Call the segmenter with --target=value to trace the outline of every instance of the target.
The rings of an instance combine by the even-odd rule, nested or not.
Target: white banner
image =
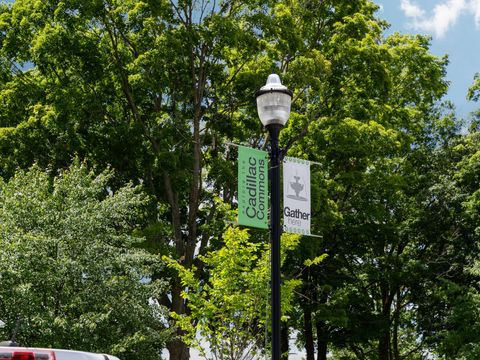
[[[310,162],[305,160],[285,156],[283,166],[284,210],[283,208],[284,218],[283,228],[285,232],[310,235],[311,214],[310,197]]]

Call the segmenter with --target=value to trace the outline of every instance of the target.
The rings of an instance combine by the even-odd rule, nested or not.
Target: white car
[[[98,354],[87,352],[67,350],[22,347],[0,346],[0,360],[121,360],[116,357],[111,355]]]

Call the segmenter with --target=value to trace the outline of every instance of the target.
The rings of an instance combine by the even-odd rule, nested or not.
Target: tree
[[[84,165],[77,163],[53,176],[35,165],[27,171],[18,171],[8,182],[0,182],[0,270],[1,277],[0,298],[0,317],[7,325],[2,331],[4,338],[8,338],[16,331],[18,343],[28,346],[67,348],[116,354],[122,358],[135,359],[161,359],[161,350],[170,333],[163,324],[166,314],[163,307],[152,301],[165,286],[160,281],[149,281],[159,261],[136,247],[143,239],[129,234],[141,224],[148,198],[136,187],[128,185],[114,192],[108,187],[114,173],[108,169],[97,176]]]
[[[205,255],[202,260],[208,273],[207,281],[196,278],[196,268],[188,269],[172,259],[168,260],[169,266],[177,270],[186,289],[182,295],[188,301],[188,314],[178,316],[179,324],[186,333],[185,339],[188,344],[200,349],[204,358],[237,360],[256,359],[265,351],[265,331],[270,327],[268,278],[270,278],[270,254],[266,245],[249,241],[248,231],[237,228],[228,228],[223,235],[224,246]],[[292,307],[293,291],[301,281],[297,279],[288,279],[282,283],[282,312],[286,317]],[[291,250],[298,244],[299,236],[290,234],[282,237],[283,252]]]
[[[455,119],[438,105],[448,85],[444,78],[447,59],[430,55],[428,37],[394,34],[386,38],[382,36],[387,24],[376,17],[377,6],[371,0],[257,1],[233,1],[69,0],[17,1],[0,9],[0,175],[8,180],[18,167],[25,168],[36,162],[42,167],[67,168],[74,154],[103,169],[110,164],[117,172],[110,185],[113,191],[129,180],[143,184],[157,204],[151,208],[144,246],[153,253],[171,256],[187,269],[195,268],[199,279],[207,280],[202,256],[222,245],[223,214],[214,198],[220,196],[226,204],[235,205],[235,151],[226,146],[225,139],[263,148],[266,143],[256,116],[253,95],[270,72],[278,72],[289,87],[295,90],[291,118],[280,139],[292,155],[322,163],[313,176],[314,231],[323,236],[307,244],[307,238],[286,263],[290,275],[297,274],[305,259],[329,253],[327,260],[302,272],[304,282],[294,323],[303,333],[309,360],[313,357],[315,336],[320,360],[327,356],[327,344],[357,357],[388,359],[406,356],[426,344],[417,344],[418,332],[434,333],[439,325],[415,328],[422,310],[432,308],[431,317],[440,309],[427,300],[429,288],[440,284],[439,275],[453,269],[437,264],[428,257],[450,261],[458,251],[460,263],[473,246],[469,235],[459,240],[455,232],[462,211],[449,212],[448,206],[461,203],[439,190],[450,170],[438,166],[442,153],[434,153],[437,147],[448,146],[456,130]],[[170,278],[168,293],[158,295],[158,300],[179,316],[187,312],[181,279],[169,270],[160,269],[153,274],[153,279]],[[188,348],[180,339],[185,333],[178,328],[175,339],[168,343],[171,360],[188,359]],[[266,241],[266,233],[251,231],[255,242]],[[460,271],[454,272],[456,284],[461,281]],[[472,88],[471,97],[479,92]],[[431,226],[437,220],[442,226]]]
[[[151,214],[148,246],[153,251],[173,254],[189,267],[193,266],[197,245],[201,254],[205,253],[212,235],[201,227],[215,218],[216,210],[211,190],[222,191],[226,201],[233,201],[235,179],[221,171],[221,177],[205,176],[204,167],[211,164],[231,171],[232,166],[216,160],[226,129],[232,134],[243,132],[243,126],[237,125],[239,104],[260,85],[256,74],[240,78],[242,93],[235,93],[238,75],[247,62],[254,62],[263,46],[256,29],[266,21],[264,2],[235,3],[231,2],[187,1],[178,2],[127,0],[98,1],[94,0],[42,1],[19,0],[10,5],[1,4],[0,56],[2,65],[1,90],[3,99],[0,124],[1,176],[10,177],[18,166],[25,168],[34,162],[57,169],[67,167],[74,154],[101,168],[111,165],[117,172],[112,186],[116,188],[127,180],[144,183],[148,192],[155,197],[162,212]],[[178,278],[172,277],[168,295],[161,296],[159,300],[179,315],[185,312],[185,303],[181,296],[182,287]],[[188,359],[188,350],[178,337],[168,345],[172,359]],[[257,71],[266,76],[269,63]]]
[[[422,315],[420,324],[432,345],[437,351],[440,356],[445,356],[449,358],[475,358],[479,353],[476,345],[479,341],[479,330],[477,325],[479,292],[478,284],[480,280],[478,268],[479,260],[478,256],[479,224],[478,212],[479,208],[479,164],[478,159],[480,147],[479,133],[472,128],[472,132],[459,138],[443,153],[442,162],[450,162],[451,166],[449,174],[440,180],[435,192],[436,196],[436,207],[443,210],[443,223],[450,225],[442,231],[443,243],[442,251],[436,259],[436,267],[443,270],[439,272],[440,285],[431,287],[431,296],[425,300],[421,310]],[[439,308],[438,315],[433,320],[430,314],[432,308]]]
[[[418,268],[427,257],[418,247],[433,246],[430,256],[448,258],[452,253],[442,254],[439,233],[452,224],[451,218],[443,218],[445,228],[419,239],[420,228],[414,225],[427,219],[427,205],[434,195],[428,190],[436,184],[441,173],[434,165],[434,149],[448,143],[458,129],[454,118],[438,105],[448,86],[444,79],[446,58],[436,58],[429,53],[429,38],[394,34],[386,38],[382,37],[384,25],[374,17],[375,6],[366,2],[346,10],[340,4],[332,16],[340,18],[330,26],[328,21],[324,22],[323,33],[330,33],[318,46],[325,69],[319,87],[312,89],[313,79],[299,88],[304,89],[297,101],[303,115],[293,114],[286,137],[303,130],[305,137],[292,147],[290,154],[319,162],[314,190],[314,224],[318,224],[316,232],[324,236],[315,247],[303,246],[310,257],[311,250],[330,254],[326,261],[304,276],[303,298],[299,298],[303,320],[298,322],[307,348],[307,358],[314,359],[314,327],[316,327],[318,359],[327,358],[326,341],[341,349],[348,348],[352,357],[363,358],[396,359],[410,355],[426,345],[417,343],[414,314],[416,291],[429,291],[415,286],[432,276],[434,280],[444,269],[429,267],[429,276]],[[466,242],[455,247],[465,255],[470,248]],[[308,66],[307,56],[294,58]],[[319,74],[313,68],[308,74]],[[297,256],[291,261],[299,262]]]

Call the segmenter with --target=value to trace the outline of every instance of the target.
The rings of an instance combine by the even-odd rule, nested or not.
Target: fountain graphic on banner
[[[291,194],[286,196],[288,197],[288,198],[299,201],[307,201],[307,198],[300,196],[300,193],[304,190],[305,186],[304,182],[302,180],[300,183],[301,177],[299,176],[294,176],[292,177],[296,180],[294,181],[290,181],[289,183],[291,188],[295,193],[295,195]]]

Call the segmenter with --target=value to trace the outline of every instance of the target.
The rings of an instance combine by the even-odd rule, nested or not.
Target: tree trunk
[[[395,310],[393,317],[393,331],[392,335],[393,359],[396,360],[400,360],[400,354],[398,344],[398,330],[400,321],[401,303],[401,293],[400,288],[398,288],[396,293],[396,297]]]
[[[189,360],[189,347],[182,341],[184,333],[181,329],[177,329],[174,334],[174,338],[167,343],[167,348],[169,352],[169,360]],[[181,295],[182,290],[182,286],[178,284],[179,280],[175,278],[176,283],[171,284],[171,294],[172,298],[171,303],[171,308],[175,313],[180,314],[184,314],[186,310],[185,306],[185,302]]]
[[[282,323],[281,332],[281,359],[284,360],[288,360],[289,350],[289,327],[287,323]]]
[[[304,309],[304,332],[305,340],[306,356],[306,360],[314,360],[314,355],[315,353],[314,348],[314,344],[312,324],[312,315],[311,311],[307,305]]]
[[[391,337],[390,339],[391,332],[390,325],[391,327],[390,315],[393,298],[388,290],[388,286],[382,285],[381,292],[382,290],[382,315],[384,323],[381,330],[378,347],[379,360],[392,360],[391,347]]]
[[[175,335],[175,340],[171,340],[171,341],[167,343],[167,348],[169,352],[169,359],[174,360],[172,359],[179,360],[188,360],[189,358],[189,349],[181,339],[183,335],[182,331],[178,330]]]
[[[322,321],[318,321],[316,322],[317,344],[317,360],[326,360],[327,358],[327,332],[325,328],[325,323]]]
[[[379,360],[391,360],[390,355],[390,337],[389,330],[385,329],[379,340],[378,350],[379,356]]]

